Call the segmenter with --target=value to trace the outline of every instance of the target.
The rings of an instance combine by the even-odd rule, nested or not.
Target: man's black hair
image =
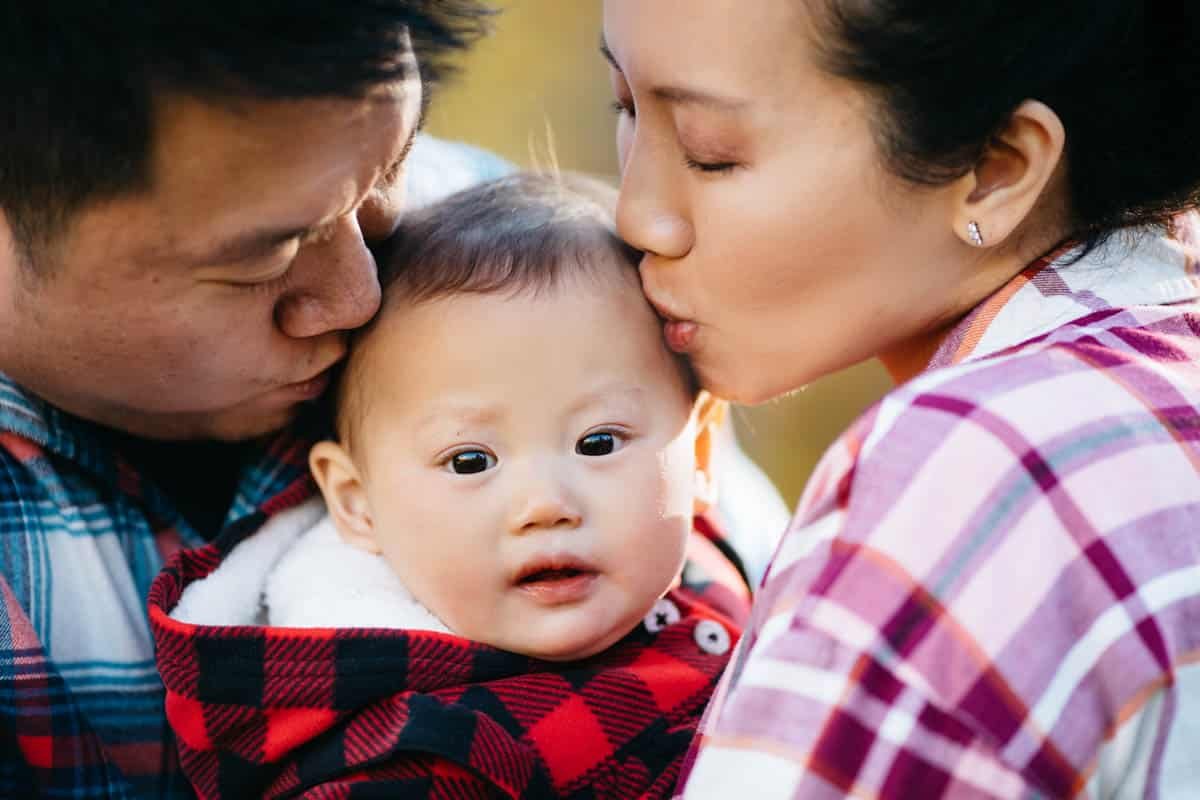
[[[262,99],[362,98],[375,86],[409,76],[414,67],[403,36],[407,30],[426,86],[447,74],[447,58],[485,32],[490,11],[481,0],[212,0],[205,2],[122,0],[82,3],[77,0],[12,0],[0,5],[0,205],[22,258],[36,269],[39,255],[84,205],[145,187],[149,184],[156,95],[175,92],[213,100]]]

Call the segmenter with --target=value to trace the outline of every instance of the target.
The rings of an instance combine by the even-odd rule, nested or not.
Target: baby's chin
[[[596,632],[591,636],[582,636],[575,632],[567,635],[554,635],[547,631],[545,635],[534,637],[525,637],[507,642],[484,642],[494,647],[544,661],[560,663],[582,660],[598,654],[610,648],[622,639],[634,629],[634,623],[616,629],[602,632]]]

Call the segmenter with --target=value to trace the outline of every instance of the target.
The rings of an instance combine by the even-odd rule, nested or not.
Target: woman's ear
[[[324,498],[328,510],[343,540],[352,545],[373,554],[381,553],[376,537],[365,490],[359,471],[347,451],[338,443],[331,441],[323,441],[316,444],[310,452],[309,459],[310,470]]]
[[[715,477],[713,466],[713,453],[720,430],[725,423],[728,407],[728,403],[715,397],[706,391],[701,389],[693,411],[696,421],[695,460],[695,496],[694,513],[703,514],[716,503],[717,497]]]
[[[1066,136],[1062,122],[1053,110],[1039,101],[1027,100],[1018,106],[1007,123],[988,145],[976,167],[959,181],[962,191],[955,208],[954,217],[955,233],[966,243],[975,247],[989,248],[1004,243],[1026,221],[1058,174],[1063,161]]]

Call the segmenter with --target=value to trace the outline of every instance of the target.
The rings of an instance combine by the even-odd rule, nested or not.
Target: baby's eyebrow
[[[448,422],[459,423],[466,423],[479,426],[485,426],[493,424],[505,416],[505,410],[498,405],[481,405],[452,401],[443,401],[435,406],[425,415],[418,420],[415,427],[420,430],[439,424],[444,424]]]
[[[619,399],[635,405],[645,396],[645,390],[640,387],[621,383],[601,385],[587,392],[576,399],[569,408],[570,413],[575,413],[592,406]]]

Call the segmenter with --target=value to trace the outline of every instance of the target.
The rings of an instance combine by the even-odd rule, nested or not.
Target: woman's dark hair
[[[1056,111],[1066,130],[1066,159],[1072,235],[1096,244],[1115,229],[1163,221],[1200,203],[1200,4],[1190,0],[851,0],[822,0],[818,39],[829,71],[863,85],[878,102],[877,135],[889,169],[916,184],[937,185],[967,174],[1022,101],[1037,99]]]
[[[365,96],[374,86],[405,77],[413,70],[403,35],[408,32],[423,80],[428,84],[446,73],[446,55],[464,48],[484,32],[490,11],[481,0],[207,0],[203,2],[124,0],[11,0],[0,5],[0,204],[24,261],[37,267],[39,248],[50,243],[74,213],[89,202],[140,189],[148,184],[155,96],[175,92],[221,101]]]

